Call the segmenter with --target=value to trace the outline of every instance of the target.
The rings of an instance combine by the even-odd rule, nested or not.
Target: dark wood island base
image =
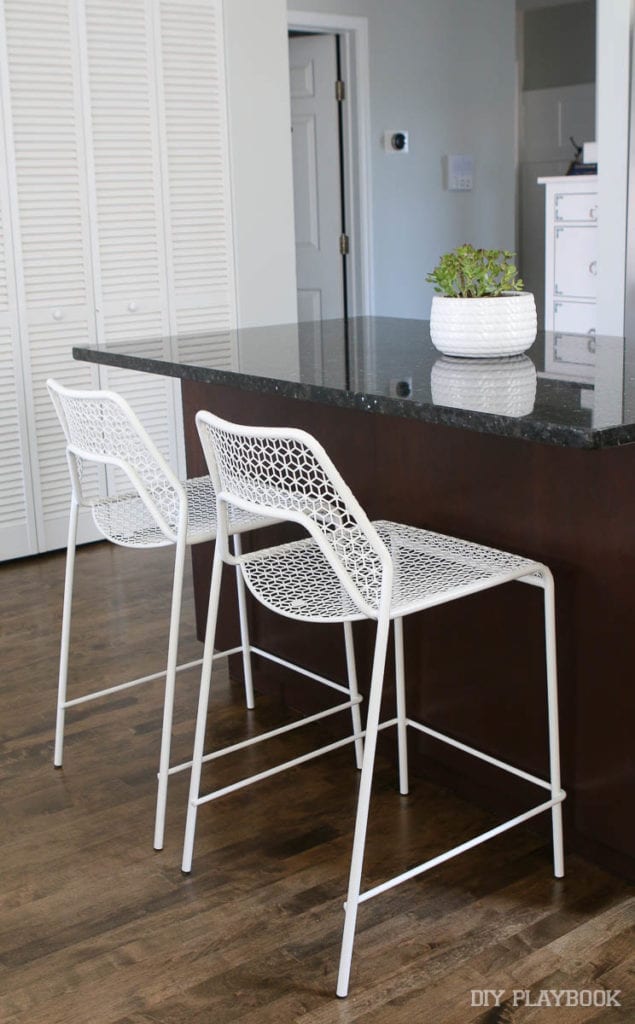
[[[238,423],[297,426],[312,432],[325,447],[371,518],[387,518],[460,536],[544,561],[552,569],[556,582],[561,731],[567,844],[619,873],[635,879],[635,840],[633,736],[635,713],[635,443],[589,450],[489,434],[398,416],[382,415],[224,385],[183,379],[182,390],[189,477],[206,473],[194,423],[195,412],[203,407]],[[405,623],[408,691],[411,710],[430,725],[539,775],[546,773],[547,751],[541,592],[512,584],[410,617]],[[334,626],[308,626],[275,617],[254,604],[250,610],[254,642],[323,674],[344,675],[342,639]],[[528,807],[528,788],[422,737],[413,762],[466,796],[483,800],[496,811]],[[199,636],[203,635],[211,561],[210,550],[198,545],[193,552]],[[356,623],[355,634],[361,688],[364,693],[372,654],[373,628]],[[221,618],[222,642],[231,642],[237,633],[229,587]],[[285,699],[302,710],[310,705],[312,690],[285,681]],[[255,684],[266,690],[278,685],[267,666],[255,659]]]

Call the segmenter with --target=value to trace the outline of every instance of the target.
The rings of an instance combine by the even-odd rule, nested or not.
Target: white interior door
[[[344,316],[343,264],[339,248],[342,223],[339,134],[336,92],[337,68],[335,35],[318,35],[290,37],[289,42],[296,253],[298,292],[298,320],[305,321]]]

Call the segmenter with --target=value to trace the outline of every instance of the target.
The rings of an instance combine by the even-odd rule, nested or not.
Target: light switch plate
[[[474,166],[474,157],[470,155],[460,154],[448,155],[446,159],[447,169],[447,181],[446,188],[450,191],[469,191],[473,189]]]

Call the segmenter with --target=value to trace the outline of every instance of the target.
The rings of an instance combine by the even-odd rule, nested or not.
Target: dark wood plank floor
[[[519,829],[371,902],[361,909],[350,998],[337,1001],[334,990],[357,779],[348,749],[201,809],[193,873],[186,880],[179,870],[187,781],[184,774],[171,782],[166,848],[155,854],[151,844],[162,695],[156,684],[70,713],[64,770],[51,766],[63,558],[55,555],[5,565],[1,571],[1,764],[0,1020],[5,1024],[288,1024],[385,1024],[534,1024],[539,1021],[596,1024],[635,1021],[634,952],[635,894],[623,881],[572,855],[564,882],[552,879],[549,847],[539,835]],[[87,680],[96,688],[161,667],[169,602],[171,551],[132,552],[98,544],[79,551],[72,684]],[[365,876],[370,884],[495,822],[486,813],[419,779],[407,799],[396,795],[392,766],[379,765]],[[621,990],[621,1008],[513,1008],[512,989]],[[224,741],[245,732],[242,693],[221,670],[209,735]],[[180,678],[175,745],[177,756],[188,756],[198,680],[195,671]],[[285,720],[284,710],[267,698],[248,719],[252,730]],[[186,600],[182,650],[184,658],[199,656],[190,601]],[[505,989],[502,1008],[472,1007],[472,990]],[[269,757],[299,749],[300,741],[287,739]],[[236,763],[217,768],[223,780],[236,777]],[[266,755],[251,752],[248,765],[258,768]]]

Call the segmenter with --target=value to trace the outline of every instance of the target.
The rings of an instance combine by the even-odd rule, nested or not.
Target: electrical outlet
[[[389,393],[391,397],[404,398],[411,398],[413,390],[413,381],[411,376],[391,380],[389,384]]]

